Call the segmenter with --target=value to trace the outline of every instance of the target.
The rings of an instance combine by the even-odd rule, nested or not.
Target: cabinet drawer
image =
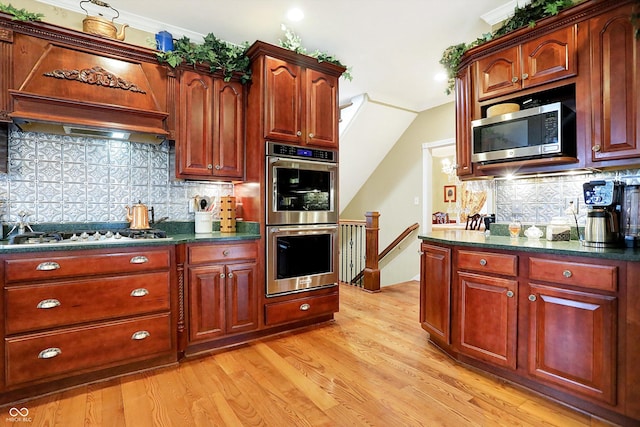
[[[618,267],[611,265],[603,265],[551,260],[536,258],[529,258],[529,278],[532,280],[538,280],[562,284],[602,290],[613,291],[617,291],[618,275]]]
[[[106,274],[117,274],[158,270],[168,270],[170,266],[170,252],[166,249],[156,251],[142,250],[138,251],[92,254],[86,251],[64,256],[40,256],[24,258],[8,259],[4,260],[5,274],[5,279],[7,283],[29,280],[41,280],[83,276],[88,275],[92,276]]]
[[[47,284],[9,287],[5,289],[6,307],[6,333],[11,334],[33,330],[49,328],[111,318],[170,310],[170,281],[169,272],[156,272],[143,274]]]
[[[142,317],[119,322],[111,322],[89,327],[58,330],[53,333],[34,334],[5,339],[6,355],[6,382],[8,386],[49,378],[64,374],[77,374],[91,370],[142,360],[170,352],[172,348],[170,314]]]
[[[473,271],[484,273],[489,273],[513,276],[517,276],[517,256],[504,254],[470,251],[460,250],[458,253],[457,265],[458,269]]]
[[[294,299],[294,300],[275,303],[265,305],[265,319],[267,325],[272,325],[315,317],[322,315],[331,314],[339,311],[339,295],[337,292],[333,294]]]
[[[189,264],[199,264],[215,262],[225,262],[230,260],[243,259],[257,259],[257,249],[255,243],[249,243],[247,244],[234,244],[230,245],[226,244],[222,245],[191,245],[188,249],[188,260]]]

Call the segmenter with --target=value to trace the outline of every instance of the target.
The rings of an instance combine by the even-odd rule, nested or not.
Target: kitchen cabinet
[[[311,291],[275,298],[265,304],[265,324],[268,326],[277,326],[282,324],[322,317],[330,316],[339,311],[339,297],[338,286],[334,287]]]
[[[13,40],[13,31],[6,29],[0,29],[0,122],[12,122],[8,114],[11,110],[10,104],[9,89],[11,85],[12,78],[13,50],[12,44]]]
[[[248,243],[220,244],[191,244],[187,246],[187,259],[188,327],[189,344],[202,343],[232,334],[258,329],[258,291],[262,290],[257,272],[257,245],[253,242]]]
[[[257,42],[246,52],[254,64],[252,79],[252,89],[262,88],[263,92],[258,101],[261,105],[255,107],[262,110],[262,139],[266,140],[312,146],[338,148],[338,80],[344,68],[325,62],[321,63],[313,58],[261,42]]]
[[[429,339],[453,358],[530,388],[554,399],[623,425],[635,425],[640,419],[640,406],[636,386],[640,379],[640,370],[634,362],[639,347],[637,306],[640,300],[635,278],[640,268],[640,262],[589,256],[563,255],[562,251],[548,252],[516,247],[512,250],[478,246],[469,247],[450,239],[427,239],[422,241],[420,317],[421,326],[430,333]],[[446,318],[449,312],[451,339],[448,344],[432,325]],[[433,293],[435,288],[444,296],[450,291],[451,298],[436,304],[425,297],[425,291]],[[444,262],[448,253],[452,254],[451,263]],[[425,319],[436,319],[425,327]]]
[[[576,26],[572,25],[549,33],[516,46],[512,46],[500,51],[484,56],[475,63],[476,80],[478,84],[478,100],[481,101],[576,75],[577,71]]]
[[[497,253],[459,250],[457,254],[457,275],[456,302],[457,308],[454,312],[457,326],[454,343],[460,353],[485,361],[512,369],[516,369],[517,343],[517,307],[518,283],[515,279],[517,272],[517,256]],[[497,276],[503,274],[509,277]]]
[[[593,62],[590,81],[591,101],[590,149],[586,152],[590,167],[612,166],[629,164],[629,159],[638,159],[640,155],[640,84],[638,77],[640,70],[640,43],[634,36],[635,29],[629,18],[632,14],[633,4],[626,4],[589,20],[589,37],[590,57]]]
[[[177,362],[176,325],[173,314],[177,301],[172,283],[173,279],[171,268],[173,253],[170,247],[157,246],[116,250],[90,250],[8,255],[1,260],[4,271],[4,328],[3,332],[4,364],[2,383],[4,390],[11,391],[13,399],[25,390],[45,390],[97,378],[102,378],[134,370]]]
[[[441,341],[447,345],[451,343],[450,323],[451,291],[451,249],[422,243],[421,247],[420,274],[421,279],[420,296],[420,321],[423,329],[429,333],[432,340]]]
[[[203,72],[183,70],[180,77],[178,141],[176,141],[176,173],[179,178],[210,180],[225,180],[242,179],[244,174],[244,87],[239,81],[225,82],[222,78]]]
[[[470,124],[472,120],[472,114],[473,104],[472,97],[473,95],[471,73],[470,68],[466,67],[459,72],[455,80],[455,99],[456,121],[456,172],[459,177],[471,176],[473,174],[472,155],[472,148],[471,143],[472,137]]]

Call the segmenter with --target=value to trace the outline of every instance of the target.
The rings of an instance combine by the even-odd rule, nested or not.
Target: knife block
[[[220,232],[225,233],[232,233],[236,231],[236,201],[235,197],[229,196],[225,196],[220,198]]]

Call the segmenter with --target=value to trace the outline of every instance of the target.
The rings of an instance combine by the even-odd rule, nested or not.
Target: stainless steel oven
[[[267,146],[267,153],[266,166],[267,171],[266,200],[267,217],[266,221],[268,225],[285,224],[304,224],[337,223],[338,218],[337,203],[337,186],[338,180],[337,151],[314,149],[269,142]]]
[[[301,225],[267,226],[267,263],[266,267],[267,279],[267,296],[273,296],[316,288],[336,286],[338,282],[338,224],[324,224],[320,225]]]

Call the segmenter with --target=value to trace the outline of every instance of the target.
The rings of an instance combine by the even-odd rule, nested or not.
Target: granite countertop
[[[417,236],[424,241],[453,245],[491,249],[511,250],[523,252],[541,253],[561,255],[569,255],[630,261],[640,261],[640,248],[596,248],[583,246],[579,240],[574,239],[570,241],[548,241],[544,239],[529,239],[525,237],[512,238],[502,235],[494,235],[486,236],[483,231],[446,230],[437,231]]]
[[[170,222],[158,224],[154,227],[166,231],[168,239],[150,239],[130,240],[120,243],[110,243],[90,242],[85,244],[75,243],[64,243],[30,244],[13,245],[7,240],[0,240],[0,254],[24,253],[28,252],[63,251],[83,249],[126,248],[137,246],[152,246],[173,245],[185,243],[242,241],[247,240],[256,240],[261,238],[259,223],[238,221],[235,233],[220,233],[219,228],[219,222],[214,221],[211,233],[194,233],[194,222]],[[86,223],[76,224],[41,224],[32,226],[34,231],[71,230],[87,230],[122,229],[128,227],[128,223]]]

